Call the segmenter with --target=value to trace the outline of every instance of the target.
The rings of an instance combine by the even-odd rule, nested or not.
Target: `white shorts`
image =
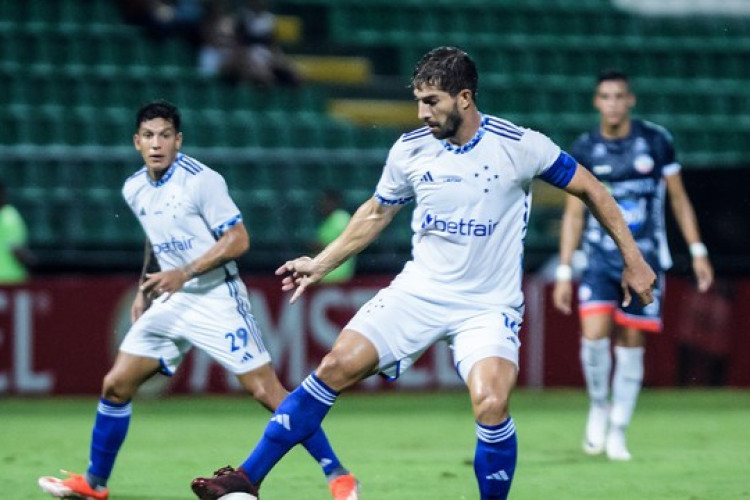
[[[460,377],[466,381],[470,371],[476,362],[489,357],[499,357],[510,360],[517,366],[520,343],[518,335],[521,319],[513,310],[504,311],[463,301],[437,299],[433,296],[420,295],[391,286],[382,290],[362,307],[345,327],[363,335],[373,343],[379,353],[379,371],[393,381],[408,369],[431,345],[439,341],[447,341],[452,351],[454,365]]]
[[[239,278],[233,278],[215,287],[199,291],[179,291],[167,299],[164,295],[156,299],[149,308],[132,326],[121,343],[120,350],[133,355],[159,359],[162,365],[162,373],[172,375],[192,346],[199,348],[234,374],[246,373],[270,362],[270,356],[263,343],[260,332],[251,313],[246,287]]]

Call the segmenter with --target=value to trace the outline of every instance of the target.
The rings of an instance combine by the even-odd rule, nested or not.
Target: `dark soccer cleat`
[[[214,472],[214,476],[210,478],[195,478],[191,483],[191,488],[198,498],[202,500],[216,500],[225,495],[236,492],[248,493],[258,499],[258,487],[250,481],[245,471],[240,468],[235,469],[230,466],[226,466]]]

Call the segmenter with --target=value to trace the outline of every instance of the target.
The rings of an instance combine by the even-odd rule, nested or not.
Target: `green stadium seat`
[[[16,109],[12,109],[8,106],[4,106],[0,111],[0,144],[7,145],[17,144],[21,142],[22,130],[22,123],[27,119]]]
[[[12,105],[10,110],[12,114],[17,121],[17,143],[42,145],[64,143],[64,122],[66,110],[60,106],[44,105],[46,106],[20,106]]]
[[[83,198],[70,205],[66,219],[69,240],[74,247],[83,248],[117,245],[138,240],[142,241],[142,232],[139,228],[136,219],[123,200],[106,200]]]
[[[247,227],[250,234],[251,248],[256,243],[271,248],[284,246],[289,243],[288,236],[287,222],[284,216],[284,211],[280,209],[284,202],[278,198],[276,194],[270,195],[266,190],[254,190],[246,199],[245,203],[240,207]]]
[[[76,23],[99,22],[113,22],[113,19],[118,19],[117,3],[109,0],[87,0],[84,4],[77,0],[25,0],[21,2],[7,1],[0,11],[3,19],[8,19],[18,22]]]
[[[110,146],[130,144],[133,130],[131,122],[132,118],[132,111],[122,108],[97,108],[89,106],[78,106],[64,110],[63,116],[59,118],[63,123],[59,126],[63,132],[58,140],[50,142],[58,142],[71,145],[95,145]]]
[[[67,205],[55,200],[41,199],[32,200],[24,199],[14,203],[23,217],[28,229],[29,245],[32,249],[36,247],[60,247],[65,241],[65,232],[66,222],[63,215],[67,213]]]
[[[244,111],[229,112],[225,121],[225,132],[227,135],[227,144],[231,147],[259,147],[263,146],[260,139],[258,130],[264,126],[258,118],[256,113]]]
[[[74,197],[74,189],[71,181],[74,177],[74,170],[62,161],[54,160],[29,160],[21,157],[14,160],[6,160],[15,171],[15,177],[19,183],[15,190],[18,196],[23,200],[31,202],[58,202],[63,203],[71,201]]]

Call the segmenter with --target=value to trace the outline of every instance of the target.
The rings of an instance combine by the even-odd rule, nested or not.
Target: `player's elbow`
[[[233,231],[225,234],[225,238],[227,239],[227,258],[232,259],[239,257],[248,251],[250,247],[250,239],[247,231]]]
[[[246,253],[250,248],[250,239],[246,232],[244,236],[238,243],[238,251],[240,255]]]

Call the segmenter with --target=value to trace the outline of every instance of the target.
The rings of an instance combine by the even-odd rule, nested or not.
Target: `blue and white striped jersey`
[[[187,265],[206,252],[228,228],[242,221],[240,211],[229,195],[226,183],[220,174],[187,155],[180,153],[159,182],[153,182],[145,166],[126,180],[122,190],[124,198],[139,221],[152,245],[156,257],[162,270],[167,270]],[[183,288],[187,290],[213,286],[224,281],[227,275],[237,275],[236,262],[229,262],[222,267],[203,274],[187,282]]]
[[[627,138],[612,140],[602,137],[598,125],[578,138],[571,147],[570,151],[577,161],[593,173],[608,189],[617,202],[638,246],[651,265],[658,265],[663,269],[671,268],[671,259],[667,245],[664,220],[665,183],[663,177],[679,173],[681,167],[677,161],[671,135],[664,128],[646,121],[635,119],[631,121],[631,133]],[[584,236],[584,249],[589,259],[589,266],[603,265],[622,268],[622,258],[614,242],[593,216],[588,214]]]
[[[575,170],[576,162],[544,135],[489,115],[483,115],[480,127],[472,140],[460,147],[435,138],[426,126],[401,136],[391,149],[375,194],[380,204],[401,204],[416,201],[411,226],[414,234],[412,239],[413,255],[393,285],[405,280],[411,286],[426,287],[440,293],[461,295],[466,301],[523,311],[523,297],[521,289],[523,244],[528,222],[531,199],[531,185],[533,178],[538,176],[561,187],[567,185]]]

